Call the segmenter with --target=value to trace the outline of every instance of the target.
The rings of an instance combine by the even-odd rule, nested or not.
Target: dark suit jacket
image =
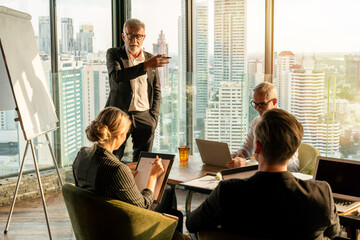
[[[140,192],[137,187],[133,176],[130,169],[117,158],[116,156],[105,149],[100,147],[95,144],[92,148],[84,147],[79,151],[73,165],[73,173],[76,186],[92,191],[100,195],[120,200],[140,207],[149,209],[152,205],[154,198],[154,193],[148,189],[144,189]]]
[[[244,180],[236,179],[222,181],[201,206],[189,214],[186,223],[187,229],[191,232],[196,232],[207,229],[213,229],[220,225],[223,231],[238,233],[242,235],[264,237],[275,239],[322,239],[333,238],[340,230],[339,220],[330,187],[326,182],[304,181],[296,178],[289,172],[272,173],[268,172],[258,172],[252,177]]]
[[[146,72],[144,70],[144,63],[139,64],[129,68],[129,60],[124,46],[120,48],[111,48],[107,50],[106,61],[109,77],[110,89],[110,93],[107,101],[106,106],[115,106],[126,112],[128,112],[132,97],[133,92],[130,84],[130,80],[138,77],[144,74],[147,74],[148,92],[150,111],[156,121],[159,115],[161,95],[161,89],[159,75],[157,69],[151,69]],[[153,56],[149,52],[143,52],[146,60]]]

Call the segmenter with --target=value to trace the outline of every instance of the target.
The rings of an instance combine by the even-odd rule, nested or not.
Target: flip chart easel
[[[26,145],[22,161],[6,226],[4,231],[5,235],[8,231],[21,179],[28,148],[31,147],[32,154],[42,200],[48,231],[50,240],[52,239],[43,189],[36,157],[33,139],[45,135],[54,164],[61,185],[62,187],[62,181],[55,157],[52,149],[48,133],[57,129],[57,124],[58,120],[53,102],[49,90],[38,51],[34,32],[30,21],[32,17],[28,14],[24,13],[15,10],[0,6],[0,85],[2,86],[1,93],[7,93],[11,92],[14,100],[10,103],[11,97],[3,100],[8,103],[0,105],[0,110],[11,110],[14,106],[18,117],[14,120],[19,122],[26,142]],[[8,105],[9,109],[5,109],[4,105]],[[0,98],[4,97],[1,94]]]

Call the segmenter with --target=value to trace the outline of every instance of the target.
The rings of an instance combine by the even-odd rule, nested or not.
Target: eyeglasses
[[[254,100],[251,100],[250,103],[252,107],[256,109],[257,107],[261,109],[267,108],[266,107],[270,102],[274,100],[274,98],[272,99],[265,103],[266,102],[258,103],[254,102]]]
[[[143,39],[145,35],[139,34],[124,33],[127,37],[127,38],[131,40],[135,38],[138,40],[142,40]]]

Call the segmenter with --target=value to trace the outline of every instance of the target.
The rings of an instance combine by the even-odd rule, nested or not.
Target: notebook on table
[[[333,194],[336,207],[338,212],[343,212],[360,205],[360,161],[331,158],[319,156],[317,160],[314,172],[313,179],[328,182],[331,187]]]
[[[195,139],[201,158],[203,163],[220,167],[226,167],[226,163],[232,160],[231,154],[227,143],[213,141],[200,139]]]

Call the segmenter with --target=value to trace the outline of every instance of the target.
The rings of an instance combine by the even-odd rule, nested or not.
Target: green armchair
[[[177,220],[164,215],[160,213],[145,209],[117,200],[101,196],[87,190],[75,186],[71,184],[64,184],[62,188],[63,195],[73,228],[77,240],[123,239],[132,239],[136,240],[151,239],[184,239],[183,235],[175,231],[177,224]]]
[[[298,153],[299,163],[299,172],[304,174],[313,175],[314,170],[317,157],[320,155],[319,151],[313,146],[309,144],[303,143],[301,143],[299,147]]]

